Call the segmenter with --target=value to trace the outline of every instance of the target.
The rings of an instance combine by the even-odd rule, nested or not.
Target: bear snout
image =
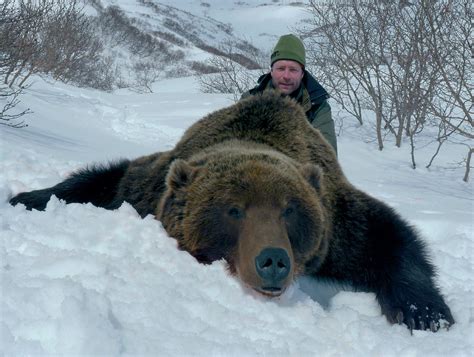
[[[285,220],[281,216],[282,207],[275,205],[254,205],[246,209],[245,218],[241,221],[236,264],[236,272],[244,284],[265,295],[272,297],[281,295],[292,281],[295,269],[292,247],[287,232]]]
[[[283,290],[285,284],[285,280],[288,276],[291,270],[291,262],[288,254],[286,250],[281,248],[268,247],[263,249],[255,259],[255,265],[256,271],[262,281],[261,288],[262,292],[267,293],[270,295],[280,294]]]

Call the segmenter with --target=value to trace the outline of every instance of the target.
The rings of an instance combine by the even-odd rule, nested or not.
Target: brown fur
[[[332,188],[348,185],[338,164],[335,153],[319,132],[310,126],[301,107],[293,100],[269,93],[258,99],[251,98],[210,114],[188,129],[181,140],[172,151],[152,155],[133,161],[119,187],[116,201],[118,206],[123,200],[132,203],[142,216],[153,214],[161,221],[170,235],[178,240],[181,248],[188,251],[204,263],[223,258],[228,261],[230,270],[238,274],[245,283],[257,286],[259,278],[255,271],[254,256],[266,245],[282,247],[292,259],[291,272],[283,287],[287,286],[296,274],[304,273],[306,263],[321,246],[321,259],[326,254],[328,234],[331,229],[331,220],[326,217],[331,215]],[[305,212],[305,222],[288,237],[287,226],[281,215],[291,200],[297,200]],[[221,214],[230,208],[250,209],[249,216],[237,221]],[[221,212],[213,214],[205,212],[210,207]],[[292,248],[290,238],[296,241]],[[324,171],[324,189],[322,180]]]

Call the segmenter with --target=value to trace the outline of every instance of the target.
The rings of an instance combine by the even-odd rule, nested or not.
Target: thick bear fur
[[[178,240],[179,246],[204,263],[225,259],[231,271],[246,285],[268,296],[279,296],[295,277],[303,274],[316,276],[349,284],[357,290],[374,292],[387,319],[393,323],[404,323],[411,329],[428,329],[435,331],[442,327],[448,327],[455,322],[434,281],[434,269],[428,258],[424,244],[413,228],[388,206],[351,185],[344,176],[333,150],[320,133],[310,126],[301,107],[292,100],[274,93],[265,93],[244,100],[208,115],[189,128],[173,150],[154,154],[131,161],[124,160],[105,166],[85,168],[54,187],[20,194],[10,200],[11,204],[23,203],[28,209],[44,209],[51,195],[69,202],[91,202],[95,205],[109,209],[118,208],[125,200],[133,205],[142,217],[151,214],[162,222],[169,235]]]

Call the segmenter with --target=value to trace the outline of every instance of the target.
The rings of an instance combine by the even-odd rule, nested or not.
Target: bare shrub
[[[18,110],[17,107],[20,103],[19,98],[23,91],[23,87],[14,88],[10,84],[9,77],[13,72],[18,61],[19,61],[18,54],[19,49],[15,48],[15,36],[11,36],[18,31],[25,32],[25,27],[32,18],[26,18],[17,7],[14,0],[4,0],[0,5],[0,125],[16,128],[21,128],[27,126],[22,117],[26,114],[30,113],[30,109]]]
[[[28,126],[21,117],[32,112],[28,109],[20,110],[15,109],[20,102],[18,97],[22,94],[23,88],[13,89],[9,87],[0,85],[0,125],[8,126],[15,128],[22,128]]]
[[[439,151],[442,144],[447,141],[453,141],[466,147],[467,154],[463,161],[465,166],[465,174],[463,180],[467,182],[469,178],[473,149],[472,144],[474,137],[474,82],[473,78],[474,68],[474,49],[473,44],[474,24],[472,20],[474,13],[472,2],[468,0],[452,1],[438,2],[422,2],[423,9],[426,14],[428,30],[427,39],[430,49],[432,71],[438,73],[439,79],[434,98],[430,103],[429,110],[438,123],[439,127],[443,128],[437,139],[439,146],[428,166],[429,167]]]
[[[472,51],[472,6],[468,0],[458,1],[451,0],[433,1],[422,0],[411,2],[364,2],[349,0],[342,3],[310,0],[311,18],[301,30],[301,34],[307,44],[308,64],[345,110],[363,125],[363,110],[372,110],[375,114],[375,135],[379,149],[383,150],[386,137],[391,136],[399,148],[406,138],[410,144],[412,168],[416,168],[415,152],[417,139],[427,127],[443,136],[434,139],[439,142],[435,157],[444,141],[462,137],[472,139]],[[442,126],[440,120],[446,121]]]
[[[173,34],[169,32],[158,31],[154,31],[153,34],[158,37],[164,40],[174,44],[180,47],[184,47],[186,45],[185,42]]]
[[[155,61],[139,61],[132,66],[132,71],[134,78],[132,89],[140,93],[153,93],[152,84],[158,80],[159,78],[163,76],[163,72],[157,65]]]
[[[104,67],[101,63],[103,47],[101,40],[96,36],[92,18],[84,14],[82,10],[82,4],[80,0],[20,0],[10,3],[17,13],[16,21],[9,27],[1,27],[1,34],[7,33],[9,38],[9,45],[1,52],[8,58],[9,65],[2,81],[10,87],[16,86],[23,87],[30,76],[36,73],[47,74],[58,80],[103,88],[108,87],[98,80],[102,77]],[[83,78],[95,79],[87,83]]]
[[[214,66],[210,65],[200,62],[193,61],[191,65],[191,68],[195,73],[200,74],[208,74],[215,73],[219,72],[219,68],[218,68]]]
[[[263,63],[266,63],[269,56],[265,57],[264,54],[259,51],[252,46],[253,52],[242,53],[242,49],[237,48],[233,42],[227,41],[214,50],[215,55],[210,58],[206,64],[212,68],[216,68],[218,72],[213,74],[207,75],[202,74],[198,75],[198,81],[203,92],[208,93],[232,93],[235,101],[239,99],[242,93],[253,86],[259,74],[263,74],[266,67]],[[258,70],[257,72],[249,70],[249,68]],[[249,63],[252,64],[248,67],[244,65]],[[245,60],[249,58],[249,62]]]

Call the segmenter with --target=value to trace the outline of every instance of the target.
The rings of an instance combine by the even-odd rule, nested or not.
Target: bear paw
[[[404,307],[385,308],[383,312],[392,323],[406,324],[412,335],[414,330],[429,330],[436,333],[439,329],[444,328],[448,329],[454,322],[454,321],[449,308],[443,303],[436,305],[431,305],[412,303],[407,302]]]

